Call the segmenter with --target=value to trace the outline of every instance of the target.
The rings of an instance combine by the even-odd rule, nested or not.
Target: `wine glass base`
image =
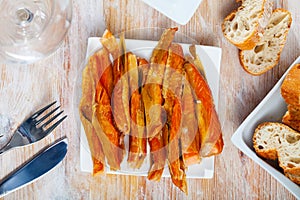
[[[11,63],[9,62],[20,63],[32,63],[54,52],[62,42],[71,24],[72,12],[72,4],[71,0],[20,0],[16,1],[0,1],[0,7],[4,9],[0,14],[0,27],[7,27],[2,31],[0,33],[0,62]]]

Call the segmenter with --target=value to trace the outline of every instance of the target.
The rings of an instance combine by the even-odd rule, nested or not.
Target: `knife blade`
[[[13,172],[9,175],[2,181],[0,181],[0,198],[5,195],[14,191],[31,183],[43,175],[44,175],[52,169],[63,160],[67,152],[68,143],[66,138],[58,141],[47,147],[42,150],[35,156],[18,169]]]

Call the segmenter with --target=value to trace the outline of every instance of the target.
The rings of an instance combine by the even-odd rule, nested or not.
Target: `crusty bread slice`
[[[274,11],[268,25],[266,28],[261,41],[257,43],[255,47],[250,50],[246,50],[240,51],[239,58],[240,56],[240,61],[244,69],[249,73],[253,75],[260,75],[266,72],[274,67],[278,62],[280,58],[280,55],[285,44],[288,32],[289,32],[292,21],[291,15],[289,11],[280,8],[275,10]]]
[[[288,108],[287,106],[289,114],[293,119],[298,120],[300,121],[300,106],[293,105],[289,104],[291,105],[288,105]],[[299,85],[300,83],[300,78],[299,80]]]
[[[289,111],[288,110],[284,116],[283,115],[282,122],[285,124],[294,129],[298,131],[300,131],[300,119],[296,119],[291,116]]]
[[[297,175],[289,173],[285,173],[285,177],[286,176],[294,182],[300,185],[300,175]]]
[[[263,158],[275,160],[277,157],[279,162],[279,166],[284,170],[284,173],[288,173],[288,177],[293,176],[293,179],[300,181],[298,177],[300,174],[300,133],[281,123],[275,122],[266,122],[261,124],[257,127],[253,136],[253,140],[254,148],[257,154]]]
[[[226,38],[233,44],[242,50],[249,50],[253,48],[260,40],[265,27],[268,25],[268,22],[272,13],[272,6],[273,4],[271,0],[239,0],[243,3],[238,9],[239,10],[234,11],[225,18],[222,26],[222,30]]]
[[[282,119],[282,122],[287,125],[298,131],[300,131],[300,64],[295,64],[290,70],[284,80],[281,86],[281,94],[285,101],[288,105],[288,110]]]
[[[288,110],[283,117],[282,120],[283,123],[300,132],[300,106],[298,106],[288,105]],[[299,85],[300,83],[300,78],[299,80]]]
[[[290,70],[284,80],[281,86],[281,94],[287,104],[295,105],[300,107],[300,64],[295,64]]]

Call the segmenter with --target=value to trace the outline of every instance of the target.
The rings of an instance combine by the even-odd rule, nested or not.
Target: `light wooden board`
[[[33,65],[23,66],[0,65],[0,112],[10,116],[15,126],[36,109],[53,100],[57,100],[68,115],[67,119],[52,135],[32,146],[12,151],[0,156],[0,180],[46,145],[63,136],[67,136],[69,140],[69,149],[66,159],[56,168],[41,179],[3,198],[4,200],[14,199],[158,199],[294,199],[292,195],[274,179],[250,159],[237,150],[230,141],[231,136],[246,117],[264,97],[267,93],[279,79],[288,67],[300,54],[300,1],[292,0],[275,0],[275,7],[282,7],[292,12],[293,22],[286,45],[282,53],[280,63],[274,69],[259,77],[254,77],[246,73],[240,65],[238,58],[238,50],[224,38],[221,29],[222,19],[238,6],[234,0],[204,0],[188,24],[181,26],[177,24],[139,0],[73,0],[73,19],[71,28],[61,47],[51,56]],[[224,134],[225,147],[222,154],[216,157],[214,178],[209,180],[200,180],[192,179],[188,180],[189,196],[184,195],[174,186],[169,178],[164,178],[158,183],[149,181],[144,177],[112,175],[93,177],[89,174],[80,172],[79,157],[79,125],[76,113],[79,109],[73,104],[74,93],[73,89],[78,75],[78,70],[84,59],[87,43],[87,38],[93,36],[101,36],[106,27],[114,33],[140,28],[155,27],[164,28],[178,26],[180,32],[196,40],[198,44],[222,47],[223,52],[222,57],[218,111]],[[151,32],[130,32],[126,38],[158,40],[161,33],[154,28]]]

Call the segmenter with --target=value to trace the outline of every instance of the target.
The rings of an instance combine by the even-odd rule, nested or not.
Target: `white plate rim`
[[[203,0],[193,0],[186,2],[188,1],[182,0],[175,0],[171,1],[167,0],[165,1],[159,0],[141,0],[144,2],[155,9],[167,16],[169,18],[181,25],[184,25],[188,23],[191,18],[192,17],[202,1]]]
[[[290,66],[288,69],[280,79],[265,97],[258,105],[248,116],[242,123],[235,132],[231,138],[232,143],[240,150],[246,155],[259,165],[265,170],[273,177],[279,182],[287,189],[296,197],[300,200],[300,186],[294,183],[283,174],[273,167],[266,162],[261,158],[251,149],[247,145],[244,140],[243,135],[244,130],[247,126],[255,117],[260,111],[263,106],[267,104],[270,99],[270,97],[280,90],[281,85],[284,79],[288,73],[289,71],[295,64],[300,63],[300,55]]]

